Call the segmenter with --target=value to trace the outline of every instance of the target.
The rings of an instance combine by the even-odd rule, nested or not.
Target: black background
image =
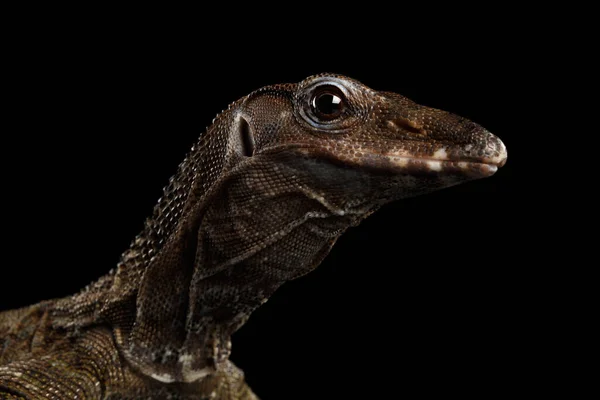
[[[74,293],[112,268],[150,213],[164,185],[194,141],[216,115],[231,102],[266,84],[298,81],[318,72],[334,72],[353,77],[376,89],[398,92],[422,104],[447,110],[476,121],[503,139],[509,151],[508,164],[493,177],[389,205],[344,235],[317,271],[284,286],[234,335],[232,360],[246,372],[247,380],[262,399],[387,398],[397,393],[442,394],[471,394],[508,392],[526,376],[528,327],[537,305],[531,297],[531,274],[519,261],[519,251],[527,246],[528,222],[523,218],[515,182],[523,165],[521,145],[526,139],[519,128],[518,96],[530,72],[522,57],[523,41],[510,38],[507,25],[518,23],[515,16],[497,15],[492,11],[479,17],[476,30],[470,16],[431,30],[432,23],[405,24],[406,15],[383,22],[364,16],[370,24],[342,25],[331,23],[331,17],[311,25],[304,22],[275,25],[268,19],[257,25],[224,20],[207,27],[208,18],[180,27],[175,19],[155,15],[150,21],[141,17],[58,20],[16,28],[5,52],[4,84],[9,102],[3,136],[3,261],[0,309],[8,309]],[[363,18],[359,10],[351,16],[355,22]]]

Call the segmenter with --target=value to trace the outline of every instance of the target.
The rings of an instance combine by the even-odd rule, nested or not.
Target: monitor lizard
[[[261,88],[235,102],[216,117],[179,166],[140,233],[123,254],[116,268],[73,296],[45,301],[28,307],[0,313],[0,399],[208,399],[237,400],[258,398],[245,382],[243,372],[230,361],[231,336],[278,287],[315,269],[328,253],[340,235],[385,204],[494,174],[507,160],[507,151],[501,140],[476,123],[448,112],[420,105],[398,94],[373,90],[355,80],[335,74],[319,74],[295,84],[279,84]]]

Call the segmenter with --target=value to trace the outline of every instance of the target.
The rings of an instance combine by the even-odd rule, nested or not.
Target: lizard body
[[[500,140],[477,124],[447,112],[421,106],[398,94],[375,91],[350,78],[322,73],[298,83],[266,86],[231,104],[200,137],[167,186],[152,215],[113,271],[74,296],[0,313],[0,399],[123,399],[150,398],[243,400],[257,398],[245,382],[242,372],[229,361],[231,334],[284,283],[305,274],[317,267],[343,232],[389,202],[493,175],[506,161],[506,149]]]

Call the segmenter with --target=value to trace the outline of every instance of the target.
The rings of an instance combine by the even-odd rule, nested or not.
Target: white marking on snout
[[[442,162],[440,161],[429,160],[425,160],[425,162],[429,169],[433,171],[441,171],[442,169]]]
[[[442,147],[436,151],[435,152],[432,157],[437,160],[447,160],[448,156],[447,153],[447,149],[446,147]]]

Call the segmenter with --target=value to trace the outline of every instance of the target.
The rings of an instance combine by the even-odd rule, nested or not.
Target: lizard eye
[[[350,83],[336,77],[324,76],[318,76],[308,80],[300,85],[295,95],[295,105],[294,109],[300,118],[312,128],[319,132],[337,133],[346,132],[348,128],[362,121],[359,113],[361,104],[357,101],[357,88]]]
[[[345,105],[344,96],[338,88],[334,86],[324,86],[315,91],[310,102],[311,109],[315,116],[324,121],[330,121],[336,119],[343,113]]]

